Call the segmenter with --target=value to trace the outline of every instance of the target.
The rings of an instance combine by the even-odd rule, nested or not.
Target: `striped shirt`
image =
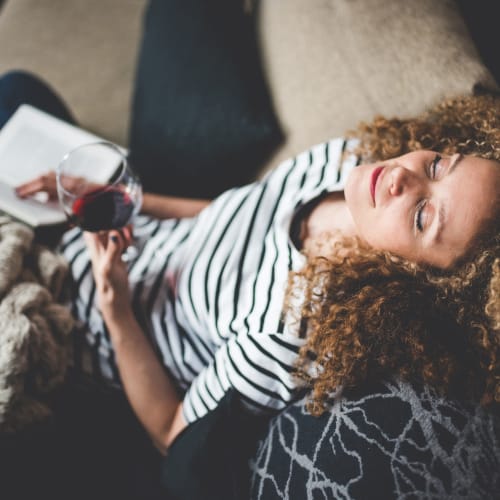
[[[234,388],[248,405],[258,410],[279,410],[292,400],[297,391],[297,383],[293,375],[293,366],[303,339],[299,338],[295,325],[283,320],[283,306],[289,271],[303,267],[305,259],[290,240],[290,226],[294,215],[301,206],[324,193],[341,190],[350,171],[356,165],[357,157],[343,152],[352,145],[340,138],[316,146],[272,170],[262,179],[246,186],[227,190],[194,218],[159,220],[139,215],[134,222],[134,234],[140,255],[130,264],[129,275],[134,313],[170,376],[184,394],[183,405],[185,420],[190,423],[214,408],[229,388]],[[118,385],[120,380],[108,331],[98,309],[89,256],[79,229],[73,229],[64,235],[61,250],[68,260],[75,285],[74,312],[85,328],[84,338],[94,360],[93,371]]]

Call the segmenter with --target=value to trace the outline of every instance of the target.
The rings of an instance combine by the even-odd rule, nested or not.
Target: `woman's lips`
[[[375,198],[376,187],[377,181],[384,167],[380,165],[380,167],[375,168],[372,173],[370,181],[370,192],[373,202],[374,206],[376,205]]]

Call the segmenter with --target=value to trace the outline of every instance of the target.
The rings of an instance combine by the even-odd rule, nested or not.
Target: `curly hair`
[[[348,392],[374,380],[394,377],[413,382],[430,384],[441,393],[454,397],[478,400],[487,405],[500,403],[500,235],[497,209],[487,228],[475,243],[474,249],[451,269],[443,270],[417,264],[386,252],[367,248],[355,239],[335,239],[328,254],[309,258],[303,269],[290,275],[287,297],[287,314],[292,313],[307,327],[307,344],[301,349],[296,373],[312,387],[309,409],[313,414],[322,414],[333,394]],[[492,94],[448,99],[419,117],[405,120],[378,117],[371,123],[362,123],[353,134],[361,139],[360,154],[365,161],[384,160],[418,149],[430,149],[447,154],[462,153],[500,161],[500,98]]]
[[[396,157],[415,150],[427,149],[448,154],[459,153],[473,155],[492,160],[500,161],[500,95],[488,92],[483,94],[462,96],[446,99],[421,115],[410,119],[389,119],[379,116],[370,123],[362,122],[357,129],[347,134],[361,139],[359,152],[364,162],[379,161]]]

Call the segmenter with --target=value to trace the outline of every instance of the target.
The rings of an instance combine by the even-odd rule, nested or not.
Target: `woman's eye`
[[[414,224],[417,231],[421,233],[424,229],[425,223],[425,218],[426,218],[424,210],[426,205],[426,200],[424,200],[417,205],[417,209],[415,213]]]
[[[444,168],[441,164],[442,157],[438,154],[437,154],[431,163],[429,170],[429,174],[430,178],[434,180],[438,178],[442,169]]]

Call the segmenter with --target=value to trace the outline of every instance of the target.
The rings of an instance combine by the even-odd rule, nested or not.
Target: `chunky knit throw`
[[[69,309],[61,304],[67,268],[65,260],[59,255],[34,241],[34,233],[28,226],[12,221],[9,217],[0,216],[0,431],[14,432],[51,414],[48,398],[54,389],[63,382],[69,359],[70,335],[74,323]]]

